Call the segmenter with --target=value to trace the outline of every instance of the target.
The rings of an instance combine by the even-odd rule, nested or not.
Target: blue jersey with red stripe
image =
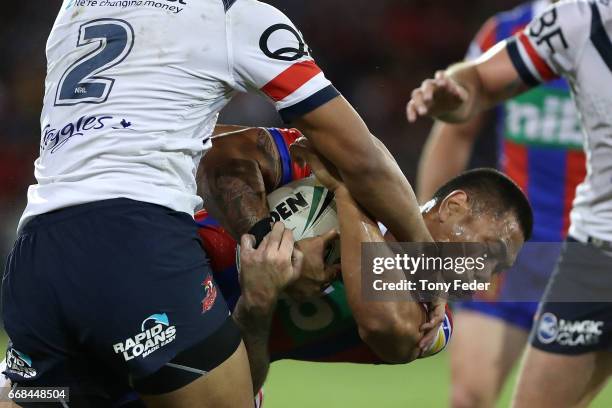
[[[585,158],[582,148],[583,139],[580,122],[570,95],[568,84],[561,78],[542,85],[509,101],[497,109],[497,125],[499,140],[499,167],[516,182],[526,193],[534,211],[534,222],[533,241],[556,242],[563,240],[569,227],[569,214],[577,185],[584,179],[586,173]],[[510,37],[520,31],[550,4],[547,0],[539,0],[521,5],[510,11],[497,14],[487,21],[470,47],[468,58],[473,59],[497,43]]]
[[[287,297],[282,297],[279,301],[272,323],[269,348],[272,360],[289,359],[308,361],[318,361],[364,363],[378,363],[382,362],[360,338],[358,329],[347,301],[343,283],[335,280],[322,297],[302,302],[297,302]],[[200,227],[199,232],[204,248],[209,256],[215,280],[229,306],[233,310],[241,294],[235,257],[237,242],[211,217],[204,210],[194,216]],[[309,169],[299,167],[290,160],[288,146],[301,135],[296,130],[278,129],[267,129],[274,140],[279,152],[283,174],[280,186],[311,175]],[[433,355],[442,350],[449,341],[452,331],[452,316],[449,309],[438,335],[425,356]]]

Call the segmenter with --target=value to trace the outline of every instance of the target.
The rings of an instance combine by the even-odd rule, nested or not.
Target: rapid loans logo
[[[132,337],[127,339],[123,342],[114,344],[113,348],[116,354],[122,354],[125,360],[128,361],[138,357],[146,358],[150,354],[175,340],[176,336],[176,327],[169,324],[167,313],[155,314],[150,316],[143,321],[141,325],[141,332]]]
[[[32,362],[31,358],[27,355],[18,351],[12,347],[7,350],[6,355],[6,364],[9,372],[20,376],[26,379],[33,378],[36,376],[37,372],[32,366]]]

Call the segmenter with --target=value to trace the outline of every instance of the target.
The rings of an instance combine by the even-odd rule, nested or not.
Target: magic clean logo
[[[122,354],[125,360],[128,361],[138,357],[145,358],[150,354],[175,340],[176,336],[176,327],[170,324],[167,314],[154,314],[146,318],[142,323],[140,332],[122,342],[112,345],[116,354]]]

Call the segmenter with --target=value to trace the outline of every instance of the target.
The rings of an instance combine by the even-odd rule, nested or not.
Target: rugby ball
[[[288,229],[293,230],[293,236],[296,241],[324,234],[330,230],[339,228],[336,205],[334,194],[319,183],[314,176],[294,181],[281,187],[269,194],[267,198],[272,218],[274,222],[282,221]],[[340,262],[340,244],[338,239],[331,247],[326,256],[326,263],[331,264]]]

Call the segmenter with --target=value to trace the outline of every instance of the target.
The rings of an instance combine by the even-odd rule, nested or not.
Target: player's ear
[[[444,222],[452,218],[456,219],[461,218],[468,213],[470,207],[468,194],[463,190],[454,190],[443,199],[438,209],[438,214],[440,222]]]

